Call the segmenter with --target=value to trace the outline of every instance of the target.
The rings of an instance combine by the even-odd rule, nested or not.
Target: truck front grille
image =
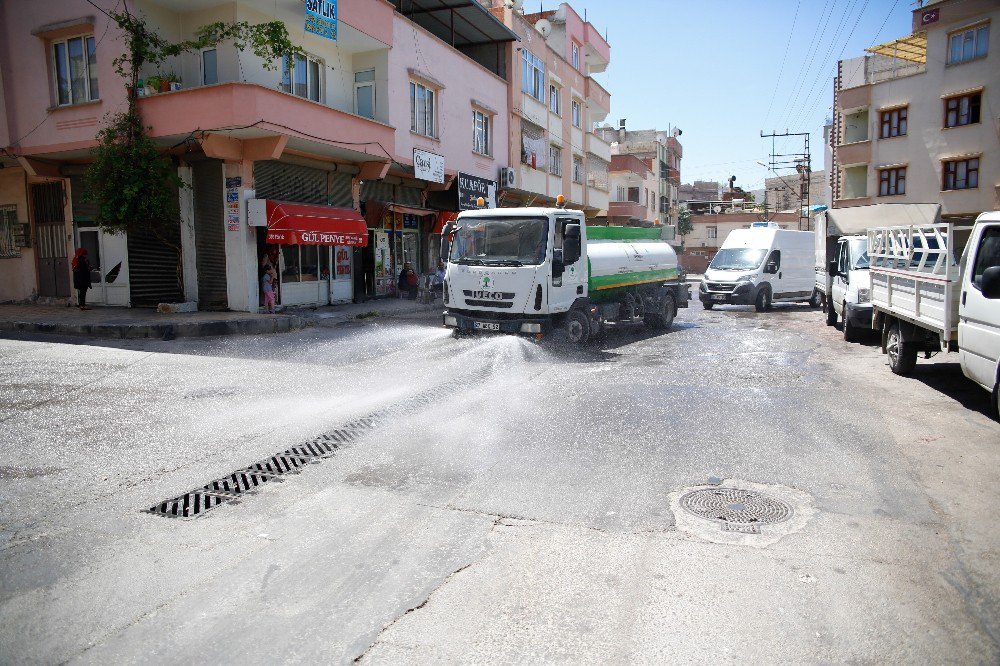
[[[507,302],[488,300],[474,300],[466,299],[465,301],[466,305],[476,307],[484,307],[504,309],[508,309],[513,307],[513,302]]]
[[[707,282],[708,291],[717,292],[732,293],[736,287],[736,283],[720,282]]]

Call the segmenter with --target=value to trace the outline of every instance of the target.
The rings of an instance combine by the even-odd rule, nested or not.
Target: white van
[[[769,310],[773,302],[807,302],[812,297],[815,278],[814,232],[783,230],[773,223],[763,223],[747,229],[737,229],[730,233],[706,270],[699,292],[699,297],[706,310],[720,304],[754,305],[757,311]]]
[[[838,240],[835,259],[831,260],[828,269],[832,280],[830,302],[827,311],[827,324],[833,326],[837,323],[838,314],[842,319],[844,341],[853,342],[862,330],[871,330],[872,317],[871,292],[867,235],[843,236]]]

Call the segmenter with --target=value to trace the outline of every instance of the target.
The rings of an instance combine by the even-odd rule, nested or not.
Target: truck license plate
[[[476,321],[474,324],[474,328],[479,330],[500,331],[500,324],[493,322],[483,322]]]
[[[713,299],[719,301],[723,301],[727,300],[727,296],[724,294],[716,294],[712,296]]]

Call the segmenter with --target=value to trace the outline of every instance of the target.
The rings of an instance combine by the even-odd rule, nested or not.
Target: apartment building
[[[610,47],[592,24],[583,20],[569,4],[563,3],[555,10],[530,14],[506,7],[502,0],[495,0],[493,12],[520,40],[510,51],[509,62],[510,154],[514,162],[503,173],[501,206],[545,205],[553,203],[560,194],[565,196],[569,207],[583,209],[590,218],[607,209],[609,201],[608,171],[611,159],[610,145],[591,131],[610,112],[610,95],[592,76],[606,70],[610,60]]]
[[[764,197],[770,210],[785,211],[797,210],[801,206],[806,206],[806,198],[802,187],[805,182],[803,177],[794,173],[765,179]],[[829,205],[827,197],[828,174],[825,170],[811,171],[808,182],[808,202],[811,207]]]
[[[665,131],[653,130],[626,130],[626,121],[622,118],[617,129],[607,125],[597,128],[596,133],[611,144],[612,155],[631,155],[645,162],[652,172],[657,182],[655,190],[656,200],[656,217],[664,225],[676,226],[679,211],[680,181],[680,167],[683,151],[678,138],[681,134],[680,130],[674,129]]]
[[[720,200],[720,193],[722,189],[721,183],[714,181],[705,181],[697,180],[690,184],[685,183],[680,185],[679,190],[678,201],[682,205],[689,201],[709,201]]]
[[[878,202],[939,203],[945,217],[970,217],[1000,207],[997,188],[1000,181],[1000,86],[998,80],[1000,57],[996,44],[990,45],[991,22],[1000,18],[1000,7],[995,0],[941,0],[913,9],[912,34],[866,49],[866,55],[838,62],[834,86],[834,121],[830,133],[829,169],[833,208]]]
[[[262,257],[278,265],[280,304],[318,304],[393,295],[398,269],[405,260],[426,271],[437,257],[432,233],[475,192],[496,193],[498,170],[509,164],[507,67],[516,37],[485,5],[473,3],[436,3],[425,8],[415,1],[354,0],[340,3],[331,36],[306,31],[307,9],[300,0],[186,0],[128,0],[128,8],[167,41],[191,39],[198,27],[214,21],[282,22],[305,54],[285,57],[275,70],[230,43],[182,55],[141,74],[177,73],[180,89],[143,96],[137,102],[144,124],[189,186],[178,191],[179,215],[158,234],[108,235],[95,226],[83,176],[104,116],[125,106],[126,90],[112,64],[126,38],[107,16],[85,0],[67,0],[57,3],[0,3],[0,146],[4,146],[0,186],[0,301],[68,298],[70,288],[69,259],[77,248],[86,247],[94,267],[92,301],[111,305],[154,306],[162,302],[192,302],[202,309],[258,310]],[[311,219],[328,231],[337,233],[310,234]],[[446,15],[456,28],[441,28]]]
[[[647,227],[661,224],[658,211],[658,191],[659,179],[649,163],[629,154],[617,155],[612,154],[610,168],[611,200],[608,207],[606,220],[608,224],[626,226],[642,226]]]

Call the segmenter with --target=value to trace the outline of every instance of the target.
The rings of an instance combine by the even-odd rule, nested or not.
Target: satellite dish
[[[516,11],[520,11],[523,6],[523,0],[504,0],[504,6],[508,9]]]
[[[544,37],[548,37],[552,31],[552,26],[551,22],[546,19],[542,19],[535,23],[536,30]]]
[[[717,205],[712,208],[712,209],[714,213],[720,213],[722,209],[722,207],[718,205]]]

